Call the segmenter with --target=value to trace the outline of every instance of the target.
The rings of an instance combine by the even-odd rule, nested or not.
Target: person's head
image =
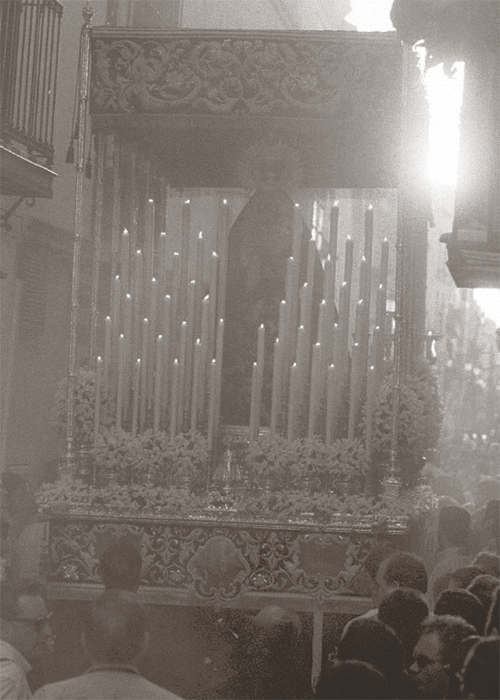
[[[498,635],[500,630],[499,611],[500,585],[493,594],[492,598],[492,602],[488,612],[487,617],[485,628],[485,635],[491,635],[495,634]]]
[[[268,605],[261,609],[252,619],[252,623],[255,627],[269,630],[286,627],[292,629],[294,634],[300,634],[301,629],[300,618],[294,611],[275,605]]]
[[[473,626],[478,634],[482,634],[483,632],[486,620],[486,612],[479,599],[468,591],[461,589],[449,589],[442,592],[435,604],[434,611],[434,615],[449,615],[462,617],[467,622]]]
[[[488,574],[484,574],[476,577],[467,588],[468,591],[477,596],[486,611],[489,611],[493,599],[493,595],[496,589],[500,584],[500,579],[494,576]]]
[[[472,564],[481,568],[488,574],[495,577],[500,579],[500,556],[489,552],[484,551],[477,554]]]
[[[84,622],[84,637],[85,645],[95,663],[111,663],[135,665],[140,657],[146,650],[148,638],[145,613],[142,605],[133,592],[115,589],[105,591],[97,601],[93,602]]]
[[[397,682],[401,676],[404,665],[402,644],[392,629],[376,618],[357,618],[350,623],[339,643],[337,650],[337,661],[358,660],[372,665],[382,673],[390,684]]]
[[[47,660],[53,650],[54,638],[49,621],[50,617],[43,595],[44,591],[41,585],[37,582],[21,580],[15,583],[2,581],[0,585],[0,616],[1,620],[0,637],[16,648],[29,663],[33,665],[40,664]]]
[[[500,500],[500,483],[497,479],[487,478],[479,482],[476,486],[474,496],[476,508],[481,508],[487,504],[492,499]]]
[[[386,700],[390,695],[389,687],[387,681],[382,673],[372,665],[358,660],[346,660],[337,662],[329,672],[327,685],[325,685],[326,697],[333,700],[365,699],[370,700]]]
[[[396,552],[382,562],[376,574],[375,581],[380,603],[385,594],[394,588],[399,587],[411,588],[419,591],[425,594],[427,591],[427,583],[428,579],[426,570],[422,559],[411,553],[407,552]]]
[[[402,643],[403,647],[406,665],[410,665],[414,648],[420,635],[422,622],[429,616],[429,608],[423,593],[409,588],[396,588],[386,594],[380,604],[378,611],[378,619],[393,629]]]
[[[485,507],[482,520],[480,524],[483,534],[491,542],[493,542],[496,549],[496,553],[499,554],[500,544],[500,500],[498,497],[492,499],[491,496]]]
[[[470,534],[471,526],[471,517],[468,511],[464,508],[457,506],[451,505],[442,507],[439,513],[438,528],[438,539],[439,545],[443,548],[454,546],[461,547],[465,546]]]
[[[486,520],[491,519],[498,524],[500,517],[500,482],[496,482],[496,491],[497,495],[493,498],[491,492],[490,493],[489,498],[486,504],[484,514],[484,519]]]
[[[381,597],[376,580],[377,573],[383,561],[395,553],[396,550],[387,546],[382,545],[373,547],[368,554],[363,564],[363,568],[370,577],[372,590],[372,598],[374,605],[378,606]]]
[[[449,583],[448,588],[453,589],[466,589],[475,578],[480,575],[486,573],[483,569],[475,565],[471,565],[462,567],[452,572]]]
[[[254,616],[250,619],[245,632],[245,643],[247,655],[253,656],[256,660],[265,659],[266,664],[283,663],[283,656],[289,656],[293,664],[293,657],[296,652],[301,630],[300,618],[295,612],[278,606],[270,605],[264,607]]]
[[[104,551],[100,559],[100,565],[101,579],[103,584],[107,590],[120,589],[135,592],[139,589],[142,564],[142,559],[140,551],[135,545],[125,538],[123,538],[109,545]]]
[[[397,551],[393,548],[383,545],[379,545],[372,548],[369,552],[364,562],[363,567],[374,581],[377,573],[377,572],[383,560],[388,558]]]
[[[410,669],[415,679],[415,683],[420,697],[435,700],[445,698],[452,678],[459,669],[459,658],[463,643],[466,638],[475,634],[475,629],[461,618],[445,615],[429,618],[422,624],[422,633],[416,645],[413,653],[414,661]]]
[[[462,673],[463,697],[476,700],[489,700],[500,697],[499,677],[500,639],[497,635],[496,637],[483,638],[474,645],[466,657]]]
[[[433,600],[436,600],[443,591],[448,589],[451,578],[453,572],[445,572],[436,579],[433,584],[431,594]]]

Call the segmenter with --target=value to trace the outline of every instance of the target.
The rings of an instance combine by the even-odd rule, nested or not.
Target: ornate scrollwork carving
[[[383,112],[392,112],[398,88],[394,73],[398,66],[398,42],[337,39],[333,35],[325,39],[271,35],[267,38],[205,38],[189,36],[118,38],[101,33],[96,34],[93,43],[92,98],[91,109],[95,114],[166,113],[175,114],[306,117],[349,119],[379,118]]]
[[[64,584],[95,584],[100,582],[98,557],[101,543],[108,537],[132,537],[141,543],[143,562],[141,585],[146,588],[163,589],[167,599],[170,592],[176,597],[180,594],[222,604],[245,595],[275,594],[312,597],[320,601],[351,591],[350,587],[375,539],[371,535],[339,534],[319,531],[306,533],[293,529],[271,528],[164,522],[109,522],[90,519],[53,519],[50,526],[51,581]]]

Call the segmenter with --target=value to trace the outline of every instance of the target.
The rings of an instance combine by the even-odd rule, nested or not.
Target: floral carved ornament
[[[265,116],[359,118],[378,115],[389,109],[394,95],[394,68],[397,64],[398,44],[298,40],[230,39],[204,40],[191,38],[152,39],[139,37],[133,39],[96,38],[93,43],[92,92],[91,111],[96,114],[165,113]]]

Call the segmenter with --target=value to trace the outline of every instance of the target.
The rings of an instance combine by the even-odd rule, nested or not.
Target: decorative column
[[[75,467],[75,458],[73,436],[74,414],[74,395],[76,371],[76,353],[79,298],[80,264],[81,245],[83,232],[83,190],[85,175],[85,161],[87,138],[87,107],[89,91],[90,65],[90,46],[91,24],[93,10],[88,2],[83,10],[84,24],[81,31],[78,87],[79,85],[78,102],[78,121],[79,127],[77,144],[74,224],[70,324],[67,393],[67,416],[65,472],[72,473]]]
[[[425,293],[426,281],[422,274],[426,263],[419,258],[426,255],[427,226],[430,213],[424,155],[427,149],[428,119],[422,108],[423,91],[417,63],[417,57],[410,47],[403,45],[401,105],[400,153],[395,277],[394,352],[391,436],[390,459],[386,477],[383,482],[386,495],[398,496],[400,484],[398,444],[400,428],[400,404],[401,388],[407,372],[411,372],[417,359],[424,356],[425,346]]]

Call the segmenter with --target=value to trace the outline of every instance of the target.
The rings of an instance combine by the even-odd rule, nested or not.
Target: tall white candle
[[[130,252],[130,236],[128,230],[124,228],[121,238],[120,275],[123,282],[122,286],[124,291],[126,292],[130,290],[129,281]]]
[[[208,428],[208,449],[210,452],[213,448],[215,436],[216,419],[217,411],[216,405],[217,391],[217,362],[215,358],[213,358],[210,365],[209,390],[209,405]]]
[[[283,345],[277,337],[274,347],[273,370],[272,396],[270,429],[272,433],[276,433],[278,429],[281,410],[282,396],[282,377],[283,371],[282,367],[283,363]]]
[[[335,411],[335,365],[331,363],[328,367],[327,376],[327,395],[326,418],[326,444],[330,445],[333,441],[335,430],[335,422],[336,418]]]
[[[191,430],[196,432],[198,422],[200,394],[200,380],[202,355],[201,350],[202,350],[201,339],[198,338],[195,343],[194,356],[193,383],[192,381],[191,413]]]
[[[111,363],[111,344],[112,322],[111,317],[107,316],[105,319],[105,330],[104,353],[103,379],[104,389],[107,394],[109,393],[109,382]]]
[[[179,370],[180,379],[179,380],[178,398],[177,409],[177,426],[182,431],[184,427],[184,417],[185,403],[186,383],[185,379],[186,369],[187,341],[187,322],[183,321],[181,325],[180,338],[180,347]]]
[[[146,420],[147,398],[147,377],[148,355],[149,325],[148,319],[144,317],[142,324],[141,364],[141,379],[140,402],[140,414],[139,418],[140,424],[140,431],[144,430]]]
[[[207,357],[211,359],[215,354],[215,338],[217,318],[217,296],[218,274],[219,257],[215,251],[213,251],[210,260],[209,285],[209,301],[210,309],[208,331],[208,336]]]
[[[257,439],[258,433],[259,412],[258,399],[258,382],[259,378],[258,373],[258,363],[254,361],[252,368],[251,397],[250,412],[249,439],[251,443]]]
[[[154,237],[155,215],[155,205],[153,200],[150,198],[146,204],[145,211],[144,249],[145,281],[146,285],[148,285],[150,280],[154,277]],[[149,290],[145,290],[146,293]]]
[[[140,358],[137,358],[134,368],[133,395],[132,422],[132,437],[135,437],[137,433],[139,410],[140,377],[141,371],[141,362]]]
[[[295,437],[296,421],[298,397],[297,386],[297,363],[294,362],[290,370],[289,397],[287,435],[288,440],[292,441]]]
[[[102,375],[103,363],[102,359],[99,355],[97,358],[96,364],[95,393],[94,418],[94,446],[97,444],[99,432],[100,416],[101,391]]]
[[[116,430],[120,430],[122,426],[122,415],[124,391],[124,376],[125,354],[125,342],[124,335],[120,334],[118,341],[118,367],[117,390],[116,409],[115,424]]]
[[[170,438],[173,439],[177,433],[177,429],[179,412],[179,404],[180,376],[180,366],[178,358],[175,358],[173,363],[172,380],[171,405],[170,408]]]
[[[312,360],[312,367],[310,388],[309,407],[308,434],[310,438],[314,437],[316,426],[316,420],[319,404],[319,395],[320,387],[319,383],[320,371],[320,359],[321,347],[320,343],[316,343],[313,347]]]
[[[159,236],[158,253],[159,263],[158,270],[159,292],[160,296],[163,297],[166,293],[167,289],[166,285],[167,281],[167,235],[165,231],[162,231]]]
[[[153,422],[153,429],[155,434],[158,434],[160,429],[160,417],[162,393],[163,354],[163,339],[162,335],[158,335],[156,342],[156,358],[155,365],[154,388]]]
[[[221,206],[220,219],[221,222],[218,234],[219,273],[219,283],[217,293],[217,313],[219,317],[223,317],[225,313],[225,307],[228,263],[228,243],[230,228],[230,210],[228,201],[224,199]]]
[[[218,431],[220,416],[220,404],[222,380],[222,361],[223,351],[224,329],[224,320],[220,318],[217,327],[216,350],[217,369],[216,386],[216,395],[215,399],[216,403],[216,413],[214,431]]]

